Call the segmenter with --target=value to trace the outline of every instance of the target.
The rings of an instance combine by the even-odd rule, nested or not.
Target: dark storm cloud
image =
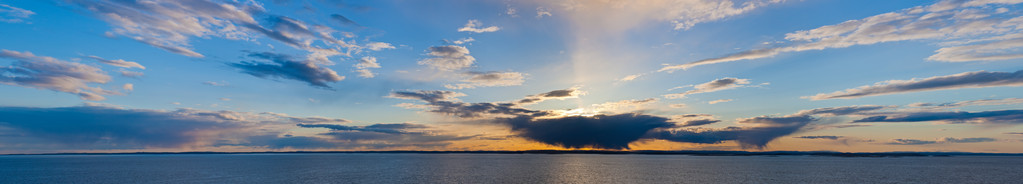
[[[729,127],[716,129],[710,128],[687,128],[658,131],[652,132],[646,137],[656,139],[660,139],[677,142],[708,144],[715,144],[727,141],[734,141],[744,148],[748,148],[763,149],[770,142],[776,139],[799,131],[811,123],[817,120],[809,114],[805,115],[796,114],[779,117],[764,116],[742,119],[737,122],[739,124],[752,126],[738,127]]]
[[[804,97],[813,100],[838,99],[847,99],[871,96],[913,92],[968,88],[977,88],[1007,86],[1019,86],[1023,85],[1023,70],[1013,72],[992,72],[984,71],[968,72],[944,76],[937,76],[923,79],[901,80],[897,80],[887,81],[868,86],[864,86],[826,94],[822,93],[817,95]]]
[[[639,114],[619,114],[617,115],[596,115],[591,117],[579,116],[572,116],[557,118],[536,118],[528,117],[506,118],[498,119],[497,122],[508,124],[518,135],[528,139],[548,144],[571,148],[629,149],[628,144],[641,138],[650,131],[657,128],[669,128],[675,125],[666,118]]]
[[[873,116],[853,121],[855,122],[913,122],[936,121],[948,123],[966,123],[989,124],[1019,124],[1023,123],[1023,110],[997,110],[993,111],[969,112],[958,111],[952,112],[910,112],[899,114],[891,115]]]
[[[798,136],[800,137],[795,137],[793,138],[808,139],[823,139],[836,140],[843,137],[844,136]]]
[[[340,81],[345,78],[339,75],[334,71],[325,67],[317,65],[310,61],[298,61],[290,56],[267,52],[249,53],[250,57],[258,58],[268,60],[274,63],[268,63],[252,61],[244,61],[240,63],[230,63],[229,66],[240,69],[243,73],[262,78],[277,78],[301,81],[305,82],[312,86],[328,89],[333,89],[326,83]]]
[[[110,146],[120,148],[136,148],[159,147],[168,148],[177,147],[196,142],[199,138],[197,133],[201,131],[216,131],[241,128],[248,125],[235,121],[231,121],[227,116],[215,116],[187,111],[160,111],[89,106],[80,107],[37,108],[25,107],[0,107],[0,126],[12,128],[32,136],[82,148]]]

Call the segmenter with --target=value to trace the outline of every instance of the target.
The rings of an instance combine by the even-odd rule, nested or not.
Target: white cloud
[[[477,33],[494,32],[500,30],[500,28],[496,26],[482,27],[483,26],[481,22],[477,20],[469,20],[464,26],[464,27],[458,29],[458,32],[472,32]]]
[[[123,85],[122,88],[123,89],[127,91],[133,91],[134,89],[134,85],[131,83],[127,83]]]
[[[354,65],[357,69],[356,71],[358,72],[360,77],[367,78],[371,78],[375,77],[375,74],[371,71],[368,69],[373,68],[381,68],[375,57],[367,57],[360,58],[359,63],[358,63]]]
[[[388,43],[382,42],[373,42],[365,45],[366,48],[375,51],[379,51],[385,49],[392,49],[396,48],[392,45]]]

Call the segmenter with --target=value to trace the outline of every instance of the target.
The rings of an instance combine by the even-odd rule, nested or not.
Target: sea
[[[285,154],[150,154],[126,155],[0,155],[0,183],[291,183],[917,183],[1023,183],[1023,157],[1015,156],[892,157],[770,156],[701,156],[679,155],[591,154],[427,154],[405,153],[289,153]]]

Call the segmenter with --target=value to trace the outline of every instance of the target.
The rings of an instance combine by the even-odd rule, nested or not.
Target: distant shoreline
[[[0,154],[1,155],[150,155],[173,154],[311,154],[357,154],[361,153],[382,154],[493,154],[608,154],[621,155],[625,154],[646,155],[679,155],[702,156],[820,156],[843,157],[938,157],[961,156],[1023,156],[1023,153],[985,153],[963,152],[839,152],[817,151],[775,151],[761,152],[739,151],[654,151],[650,150],[622,151],[580,150],[527,150],[525,151],[310,151],[262,152],[123,152],[101,153],[49,153],[27,154]]]

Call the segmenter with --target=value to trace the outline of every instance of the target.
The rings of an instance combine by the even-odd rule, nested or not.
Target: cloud
[[[134,85],[130,83],[127,83],[123,85],[122,88],[123,89],[127,91],[133,91],[134,89]]]
[[[373,42],[365,45],[366,48],[375,51],[379,51],[385,49],[394,49],[395,47],[389,43],[381,42]]]
[[[339,32],[324,26],[312,25],[287,17],[267,14],[261,4],[253,1],[239,2],[215,2],[206,0],[184,1],[112,1],[104,0],[98,1],[72,0],[72,2],[96,14],[114,27],[111,33],[124,36],[149,45],[175,53],[191,57],[203,57],[203,55],[191,49],[190,38],[207,38],[216,37],[234,40],[254,41],[261,36],[310,52],[311,59],[344,54],[348,51],[356,51],[361,48],[331,36]],[[268,15],[266,28],[261,25],[253,15]]]
[[[7,5],[5,4],[0,4],[0,22],[13,23],[20,23],[24,22],[31,16],[35,14],[34,12],[24,9]]]
[[[336,124],[350,122],[342,119],[315,117],[297,117],[274,113],[259,113],[181,109],[170,111],[139,109],[128,109],[106,106],[77,106],[73,107],[39,108],[33,107],[0,107],[0,134],[9,133],[3,131],[13,131],[32,141],[8,142],[0,139],[0,143],[45,147],[57,144],[61,150],[87,149],[92,150],[170,148],[207,149],[215,149],[222,146],[234,147],[243,146],[254,149],[336,149],[359,148],[428,147],[446,146],[452,141],[464,140],[476,137],[452,135],[432,130],[430,126],[409,123],[391,124],[373,124],[362,126],[351,126]],[[294,135],[289,131],[295,128],[328,128],[328,132],[311,135]]]
[[[286,55],[267,52],[254,52],[248,55],[251,57],[268,60],[274,63],[268,63],[252,61],[244,61],[240,63],[228,63],[229,66],[242,70],[243,73],[262,78],[277,78],[295,80],[305,82],[312,86],[328,89],[333,89],[326,83],[340,81],[345,78],[339,75],[334,71],[328,68],[317,65],[310,61],[298,61],[290,56]]]
[[[837,48],[844,48],[859,45],[869,45],[888,42],[916,40],[936,40],[944,41],[938,44],[944,47],[926,59],[938,61],[955,62],[1003,60],[1023,58],[1017,51],[1023,47],[1020,42],[1023,37],[1023,17],[1008,18],[1015,15],[1004,11],[997,11],[998,7],[1021,3],[1014,1],[1005,2],[944,0],[929,6],[919,6],[860,19],[846,21],[838,24],[825,26],[809,30],[804,30],[786,34],[784,38],[791,43],[786,46],[754,49],[719,57],[700,60],[683,64],[666,66],[659,70],[668,72],[703,65],[735,61],[765,58],[788,52],[796,52]]]
[[[544,16],[548,16],[548,17],[552,16],[551,9],[543,7],[537,7],[536,10],[536,18],[543,18]]]
[[[466,37],[468,38],[464,38],[452,41],[449,41],[445,39],[444,42],[447,43],[460,45],[463,44],[467,44],[471,42],[475,41],[475,39],[471,37]]]
[[[800,115],[813,115],[836,116],[856,114],[862,114],[863,112],[867,112],[879,110],[883,109],[888,108],[888,106],[870,105],[857,105],[855,106],[829,107],[825,108],[820,108],[800,111],[795,114]]]
[[[894,139],[889,142],[885,143],[891,145],[916,145],[935,144],[939,142],[935,141],[931,141],[912,139]]]
[[[86,57],[94,59],[102,63],[107,64],[113,66],[124,68],[134,68],[145,69],[145,67],[138,63],[134,62],[126,61],[121,59],[115,60],[109,60],[96,56],[88,56]]]
[[[696,114],[676,116],[671,119],[654,115],[635,113],[603,114],[603,110],[593,114],[574,114],[570,111],[554,110],[532,110],[520,106],[554,98],[574,98],[580,96],[582,92],[573,88],[532,95],[514,102],[491,102],[469,103],[461,102],[456,98],[465,94],[448,91],[394,91],[389,97],[394,98],[420,100],[426,105],[405,104],[401,106],[420,108],[430,112],[473,120],[473,122],[486,122],[509,126],[516,135],[531,140],[547,144],[570,148],[629,149],[629,143],[645,139],[656,139],[679,142],[706,144],[716,144],[728,141],[734,141],[744,148],[753,148],[762,149],[770,142],[780,137],[798,132],[819,119],[813,116],[837,115],[848,114],[861,111],[872,111],[881,108],[872,106],[859,106],[824,108],[807,110],[794,114],[780,117],[764,116],[742,119],[737,122],[742,127],[712,128],[692,128],[690,127],[720,122],[709,115]],[[656,99],[632,100],[594,105],[594,107],[602,107],[607,104],[621,105],[626,104],[642,104],[651,102]]]
[[[373,147],[387,147],[396,146],[448,144],[449,141],[455,141],[464,140],[476,137],[477,136],[460,136],[431,133],[415,129],[429,128],[428,126],[417,124],[401,123],[403,124],[376,124],[365,126],[350,126],[330,124],[298,124],[299,127],[312,128],[327,128],[333,131],[321,134],[322,135],[329,136],[334,139],[347,142],[364,144],[371,143],[376,145]]]
[[[1023,135],[1023,132],[1008,132],[1006,133],[1003,134],[1018,135]]]
[[[684,98],[688,95],[701,93],[705,93],[736,88],[745,86],[745,84],[750,84],[749,79],[744,79],[734,78],[728,77],[714,80],[706,83],[699,84],[694,86],[695,90],[691,90],[681,93],[677,93],[664,95],[665,98],[671,99],[675,99]]]
[[[621,81],[631,81],[636,79],[644,75],[642,74],[636,74],[632,75],[629,75],[618,80]]]
[[[659,99],[653,98],[646,98],[648,99],[630,100],[624,100],[612,102],[608,102],[599,104],[593,104],[590,106],[592,113],[602,114],[603,113],[625,113],[639,111],[644,107],[656,102]]]
[[[709,104],[714,104],[728,102],[733,101],[733,99],[718,99],[720,100],[715,100],[707,102]]]
[[[798,136],[800,137],[795,137],[793,138],[808,139],[823,139],[836,140],[843,137],[844,136]]]
[[[545,119],[533,118],[524,116],[513,118],[498,119],[497,121],[508,125],[520,136],[532,140],[548,144],[569,148],[627,149],[629,148],[628,144],[641,138],[654,128],[668,128],[674,126],[666,118],[654,116],[637,114],[619,114],[615,115],[598,115],[590,117],[580,116],[574,116]]]
[[[518,17],[517,11],[518,10],[514,8],[509,6],[509,8],[508,6],[505,12],[506,15],[508,15],[512,17]]]
[[[450,91],[400,91],[392,92],[389,97],[393,98],[419,100],[426,102],[430,112],[438,113],[448,115],[464,118],[485,118],[504,116],[515,116],[526,115],[530,116],[545,115],[546,112],[530,110],[519,107],[519,104],[513,103],[490,103],[486,102],[480,103],[468,103],[455,101],[457,97],[464,96],[464,94]],[[412,107],[417,106],[414,104],[406,105]]]
[[[855,122],[925,122],[932,121],[956,124],[962,123],[981,124],[1018,124],[1023,123],[1023,110],[994,110],[992,111],[968,112],[961,111],[941,112],[896,112],[885,115],[873,116],[853,121]]]
[[[203,84],[211,86],[226,86],[229,84],[225,82],[224,82],[204,81],[206,82],[203,82]]]
[[[10,85],[50,90],[69,93],[77,95],[83,100],[98,101],[105,99],[104,95],[120,95],[120,93],[103,89],[99,87],[93,87],[88,85],[93,84],[104,84],[110,81],[111,77],[105,74],[101,69],[91,66],[78,63],[59,60],[53,57],[41,56],[37,56],[29,52],[21,52],[6,50],[0,50],[0,58],[7,58],[17,60],[12,65],[0,68],[0,83]]]
[[[463,73],[464,79],[460,80],[462,83],[444,85],[446,88],[453,89],[461,89],[483,87],[510,86],[520,86],[524,81],[524,74],[517,72],[507,72],[490,71],[486,72],[469,72]]]
[[[130,71],[122,70],[118,72],[124,77],[135,78],[139,78],[145,75],[144,74],[143,72]]]
[[[353,66],[358,69],[357,72],[358,72],[360,77],[367,78],[371,78],[375,77],[375,74],[368,69],[373,68],[381,68],[381,67],[378,62],[377,64],[377,59],[374,57],[367,56],[360,59],[358,63]]]
[[[801,98],[808,98],[812,100],[839,99],[848,99],[872,96],[902,93],[927,91],[970,88],[978,88],[1008,86],[1023,86],[1023,70],[1013,72],[992,72],[984,71],[968,72],[944,76],[938,76],[921,79],[899,80],[891,80],[877,83],[873,85],[866,86],[834,92],[826,94],[822,93],[812,96],[806,96]]]
[[[650,138],[660,139],[677,142],[708,144],[718,144],[727,141],[735,141],[743,148],[748,148],[763,149],[771,141],[777,138],[797,132],[802,126],[810,123],[811,119],[806,117],[796,120],[803,120],[788,126],[762,126],[740,127],[730,127],[717,129],[699,128],[688,128],[653,132],[647,136]],[[765,117],[759,121],[767,121]]]
[[[551,99],[556,99],[560,100],[572,98],[576,98],[587,93],[578,89],[578,87],[573,87],[573,88],[558,90],[528,96],[518,101],[515,103],[525,105],[537,103]]]
[[[462,46],[449,45],[445,46],[436,46],[430,47],[428,55],[433,56],[432,58],[424,59],[419,61],[418,64],[422,65],[426,65],[437,70],[448,71],[458,70],[472,66],[476,60],[473,56],[469,55],[469,50]]]
[[[937,141],[933,141],[912,139],[894,139],[884,144],[895,145],[920,145],[935,144],[958,143],[972,143],[989,142],[993,142],[997,139],[980,137],[976,138],[953,138],[947,137]]]
[[[676,122],[677,126],[682,127],[698,126],[716,123],[722,121],[720,120],[714,119],[712,115],[706,114],[687,114],[683,115],[678,115],[672,116],[671,121]]]
[[[1023,98],[1006,98],[1004,99],[989,99],[975,100],[963,101],[951,103],[942,103],[938,104],[932,103],[916,103],[908,105],[911,107],[926,107],[945,108],[949,108],[969,106],[977,106],[998,105],[1002,105],[1019,104],[1023,103]]]
[[[458,32],[472,32],[477,33],[494,32],[500,30],[500,28],[496,26],[482,27],[483,26],[481,22],[477,20],[469,20],[464,26],[458,29]]]
[[[244,128],[252,125],[236,121],[236,117],[229,113],[206,111],[183,110],[175,111],[163,111],[132,109],[125,109],[97,106],[81,106],[77,107],[40,108],[24,107],[0,107],[0,126],[11,128],[25,133],[29,136],[59,143],[76,148],[178,148],[193,144],[201,140],[205,136],[207,131],[213,132]]]
[[[350,26],[358,26],[360,25],[355,22],[342,15],[336,14],[331,14],[330,17],[332,21],[337,23],[341,25]]]

